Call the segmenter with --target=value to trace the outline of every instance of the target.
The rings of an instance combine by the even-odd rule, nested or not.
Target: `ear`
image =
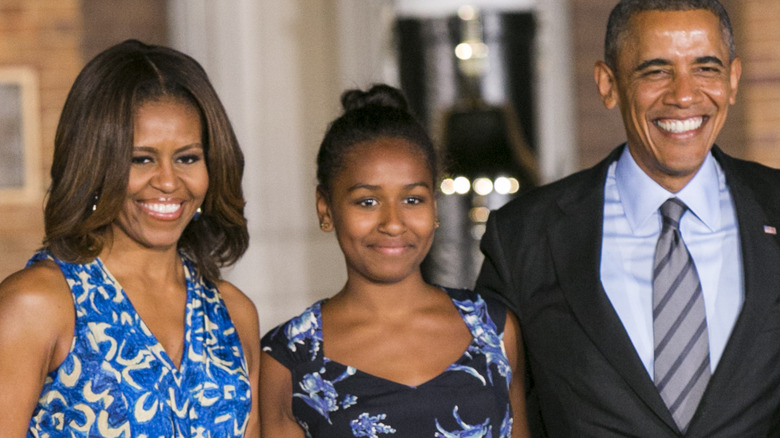
[[[333,230],[333,223],[329,199],[327,194],[321,186],[318,186],[315,193],[317,214],[321,230],[327,232]]]
[[[437,200],[435,199],[434,198],[433,204],[434,216],[434,220],[435,228],[438,228],[440,224],[438,214]]]
[[[731,92],[729,99],[729,103],[732,105],[736,103],[736,99],[740,77],[742,72],[741,61],[739,58],[735,58],[731,63],[730,70],[730,84]]]
[[[615,75],[611,68],[606,65],[603,61],[598,61],[594,67],[594,79],[596,83],[600,97],[604,105],[608,109],[613,109],[618,103],[618,89]]]

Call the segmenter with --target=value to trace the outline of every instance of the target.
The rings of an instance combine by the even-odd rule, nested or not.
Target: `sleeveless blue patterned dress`
[[[182,258],[187,284],[187,295],[184,355],[178,369],[134,309],[121,287],[98,259],[88,264],[74,264],[63,262],[43,251],[35,255],[28,264],[42,259],[54,260],[60,267],[70,287],[75,305],[75,330],[71,350],[59,368],[48,375],[30,423],[27,437],[148,437],[242,437],[245,429],[251,405],[250,385],[242,348],[235,328],[216,286],[200,279],[191,261]]]
[[[472,334],[472,341],[463,355],[440,375],[416,387],[409,386],[380,378],[328,359],[323,355],[321,321],[321,300],[298,316],[270,331],[262,339],[262,349],[291,371],[293,387],[292,410],[298,423],[309,438],[384,437],[413,438],[507,438],[511,437],[512,415],[508,390],[512,375],[502,342],[506,309],[496,301],[484,299],[473,291],[445,289]]]

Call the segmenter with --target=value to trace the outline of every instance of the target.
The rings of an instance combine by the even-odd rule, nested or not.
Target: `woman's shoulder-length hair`
[[[53,255],[65,261],[80,263],[91,261],[111,242],[111,225],[124,207],[132,155],[135,110],[145,102],[171,98],[191,105],[200,113],[209,185],[202,207],[202,214],[187,226],[178,242],[178,249],[195,262],[201,275],[213,282],[220,278],[219,268],[234,263],[245,251],[248,245],[248,232],[243,212],[245,204],[241,186],[244,159],[234,132],[223,107],[203,68],[192,58],[171,48],[147,45],[135,40],[129,40],[105,50],[88,63],[77,77],[66,100],[56,132],[50,185],[45,206],[45,235],[44,244]]]

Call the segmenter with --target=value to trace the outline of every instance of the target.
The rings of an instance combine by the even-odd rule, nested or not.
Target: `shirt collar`
[[[671,197],[675,196],[684,202],[693,214],[697,217],[711,230],[716,230],[720,228],[721,217],[720,206],[720,187],[725,185],[725,178],[721,169],[711,153],[707,155],[702,165],[696,174],[682,190],[677,193],[669,192],[649,177],[637,164],[626,146],[616,163],[615,174],[617,188],[627,219],[632,230],[636,231],[656,213],[661,204]]]

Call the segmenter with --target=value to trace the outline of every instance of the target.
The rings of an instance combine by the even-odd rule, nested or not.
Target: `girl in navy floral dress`
[[[346,112],[331,124],[319,150],[316,208],[322,231],[334,231],[346,260],[347,282],[337,295],[314,304],[298,316],[270,331],[263,339],[260,383],[262,435],[269,438],[288,437],[384,437],[503,438],[527,436],[523,382],[523,361],[518,322],[502,305],[469,291],[436,287],[424,282],[419,266],[429,250],[437,224],[435,195],[437,167],[432,141],[406,109],[406,101],[397,89],[379,84],[368,91],[349,90],[341,98]]]

